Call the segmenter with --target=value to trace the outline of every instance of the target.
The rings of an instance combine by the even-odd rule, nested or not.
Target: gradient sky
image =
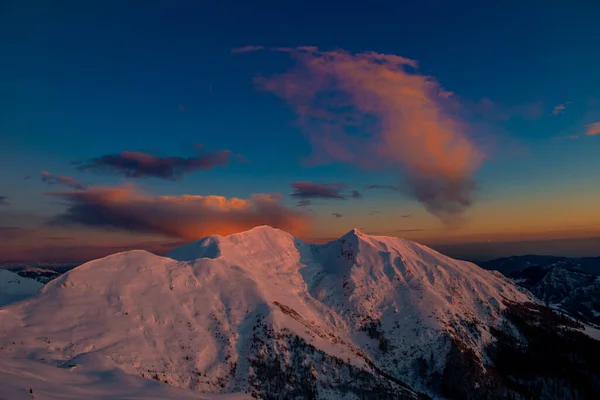
[[[178,243],[211,234],[227,234],[264,223],[282,227],[312,242],[335,238],[354,227],[373,234],[399,236],[429,244],[456,256],[481,259],[513,254],[600,255],[600,156],[600,3],[596,0],[483,2],[479,1],[345,1],[191,1],[99,2],[7,0],[0,7],[0,260],[84,260],[127,248],[140,247],[162,252]]]

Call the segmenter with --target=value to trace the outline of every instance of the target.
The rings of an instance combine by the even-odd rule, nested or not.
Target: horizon
[[[426,246],[443,254],[453,258],[477,263],[513,257],[525,256],[531,256],[577,258],[600,258],[595,252],[588,255],[580,255],[581,249],[577,249],[573,252],[561,255],[552,254],[552,249],[556,245],[554,240],[547,241],[534,241],[535,245],[523,241],[498,243],[488,242],[482,242],[451,244],[426,244]],[[197,242],[210,237],[227,237],[239,233],[243,233],[259,227],[266,227],[277,229],[267,225],[259,225],[247,230],[226,235],[210,235],[193,240],[136,247],[135,246],[109,249],[104,248],[98,249],[91,258],[78,258],[72,254],[56,259],[54,255],[50,255],[46,258],[38,259],[0,259],[0,267],[12,264],[82,264],[117,253],[138,250],[144,250],[163,257],[169,252],[174,249],[187,244]],[[299,239],[309,244],[322,245],[334,242],[353,231],[357,231],[369,236],[380,237],[403,238],[396,236],[388,236],[365,232],[357,228],[352,228],[338,237],[324,238]],[[600,245],[600,238],[590,238],[590,239]],[[528,249],[537,249],[539,251],[528,252]],[[507,246],[514,250],[506,250]],[[500,249],[494,248],[500,245]],[[577,240],[575,247],[579,244]],[[504,255],[507,251],[509,255]]]
[[[551,0],[543,7],[463,1],[459,4],[431,0],[416,4],[382,1],[369,8],[358,2],[283,4],[239,1],[171,4],[152,0],[141,10],[130,5],[26,1],[8,1],[0,18],[1,85],[0,156],[0,262],[84,262],[119,251],[140,248],[162,255],[175,246],[215,234],[226,235],[264,224],[280,228],[311,244],[335,239],[354,226],[366,233],[414,240],[455,258],[480,261],[525,254],[583,257],[600,257],[600,189],[595,172],[600,170],[600,76],[597,72],[600,6],[587,1],[572,4]]]

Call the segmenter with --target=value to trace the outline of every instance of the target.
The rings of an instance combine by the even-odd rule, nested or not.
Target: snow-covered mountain
[[[0,307],[15,302],[22,300],[35,294],[43,285],[43,284],[35,280],[20,276],[10,271],[4,269],[0,269]]]
[[[422,397],[486,397],[518,396],[518,392],[504,384],[501,366],[492,374],[495,343],[505,346],[525,339],[519,329],[519,321],[535,316],[539,327],[543,312],[531,297],[499,273],[488,272],[468,262],[454,260],[420,244],[397,238],[370,236],[354,230],[335,241],[319,246],[305,243],[282,231],[265,226],[225,237],[211,236],[175,249],[165,258],[140,250],[119,253],[81,265],[46,284],[37,297],[0,310],[0,357],[37,360],[53,365],[77,366],[90,357],[105,359],[126,373],[205,393],[248,393],[264,399],[305,398],[333,399],[346,398],[410,399]],[[564,327],[569,321],[557,320]]]

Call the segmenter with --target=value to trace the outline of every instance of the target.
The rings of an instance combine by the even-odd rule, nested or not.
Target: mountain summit
[[[488,272],[469,262],[455,260],[417,243],[397,238],[366,235],[355,229],[335,241],[322,245],[308,244],[283,231],[265,226],[225,237],[212,236],[181,246],[163,257],[139,250],[119,253],[81,265],[47,284],[36,298],[5,308],[0,314],[0,356],[36,359],[55,364],[77,364],[83,355],[102,356],[124,372],[207,393],[246,392],[262,398],[362,398],[370,393],[377,398],[410,398],[469,390],[510,392],[486,378],[486,349],[494,343],[499,332],[518,338],[518,329],[505,313],[516,304],[534,306],[533,299],[500,274]],[[453,375],[471,373],[473,382],[452,383]]]

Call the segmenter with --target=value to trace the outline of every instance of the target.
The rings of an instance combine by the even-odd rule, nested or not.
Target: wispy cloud
[[[555,137],[553,140],[570,139],[574,140],[580,138],[585,135],[590,136],[594,136],[600,134],[600,122],[597,122],[586,125],[584,134],[575,134],[571,135]]]
[[[0,196],[0,205],[8,205],[7,198],[9,197],[5,196]]]
[[[300,235],[308,228],[309,220],[306,214],[287,208],[281,204],[277,195],[265,194],[256,194],[247,199],[233,198],[226,198],[222,196],[202,196],[190,195],[153,197],[145,194],[132,185],[113,187],[93,187],[85,191],[67,191],[47,193],[47,195],[59,198],[68,204],[66,210],[52,219],[52,225],[63,225],[77,224],[94,227],[112,228],[137,232],[154,233],[190,240],[214,234],[224,235],[246,230],[258,225],[269,225]]]
[[[591,136],[600,134],[600,122],[597,122],[589,124],[586,127],[586,135],[590,135]]]
[[[417,62],[400,56],[370,52],[354,54],[343,51],[321,51],[312,48],[278,49],[287,52],[298,61],[297,67],[283,74],[268,78],[260,77],[255,80],[258,86],[285,99],[295,111],[313,147],[313,160],[347,162],[370,167],[394,166],[403,174],[411,193],[431,212],[447,222],[454,221],[472,202],[473,192],[477,189],[471,176],[484,157],[466,133],[468,129],[465,123],[449,112],[445,104],[456,100],[440,94],[445,92],[433,78],[415,72]]]
[[[397,186],[393,185],[367,185],[366,184],[365,189],[371,190],[380,189],[396,191],[398,191],[401,189]]]
[[[348,185],[340,182],[328,183],[321,183],[304,181],[302,182],[295,182],[291,184],[293,191],[290,195],[291,197],[304,200],[311,199],[332,199],[345,200],[349,198],[353,198],[355,199],[363,197],[358,191],[354,190],[349,191]]]
[[[298,207],[307,207],[311,205],[313,203],[310,200],[306,199],[301,199],[303,200],[299,200],[297,204]]]
[[[554,108],[552,112],[553,115],[558,115],[563,113],[566,108],[566,105],[572,103],[570,102],[565,102],[554,107]]]
[[[339,213],[334,212],[333,214],[332,212],[332,216],[334,216],[335,218],[339,218],[338,219],[343,217],[343,215]]]
[[[108,154],[79,164],[78,169],[82,171],[90,171],[98,173],[106,173],[120,175],[131,178],[140,178],[151,177],[169,180],[179,180],[183,175],[202,170],[225,166],[230,162],[232,153],[227,150],[211,151],[209,150],[192,157],[184,157],[170,156],[162,157],[138,151],[126,151],[116,154]]]
[[[47,171],[43,171],[40,173],[40,177],[43,182],[50,185],[54,185],[57,184],[67,186],[79,190],[85,190],[85,186],[74,179],[75,178],[64,176],[56,176]]]
[[[262,50],[264,49],[264,46],[254,46],[248,45],[250,46],[246,46],[235,48],[234,47],[231,51],[232,54],[238,54],[252,52]]]
[[[412,217],[412,214],[404,214],[406,215],[401,215],[401,218],[407,218]]]

